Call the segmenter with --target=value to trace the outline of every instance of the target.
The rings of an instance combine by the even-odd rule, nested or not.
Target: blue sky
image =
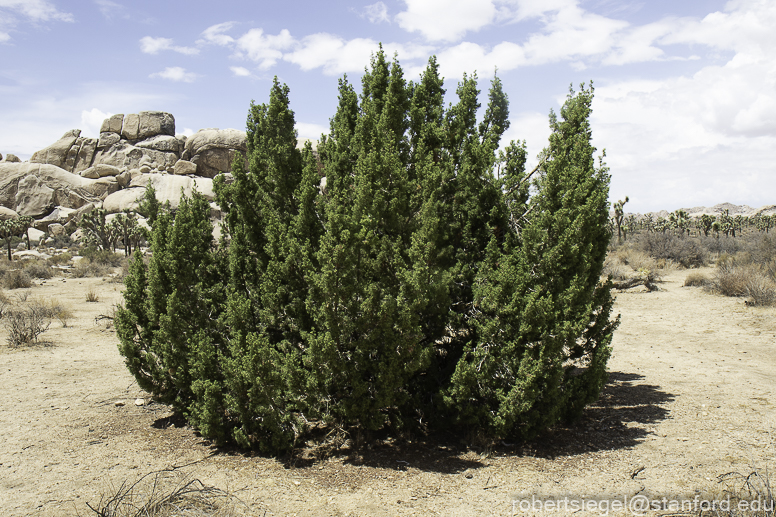
[[[592,80],[597,88],[592,121],[595,145],[606,150],[612,177],[611,200],[630,196],[629,211],[645,211],[714,204],[725,201],[755,206],[776,203],[776,4],[771,0],[620,1],[616,0],[480,0],[288,1],[0,0],[0,153],[13,153],[25,159],[75,127],[95,137],[106,114],[158,110],[174,113],[178,133],[190,133],[205,127],[244,129],[249,101],[266,102],[273,75],[289,85],[300,137],[318,138],[335,110],[337,79],[345,73],[356,83],[378,42],[397,54],[408,79],[416,79],[431,54],[438,55],[450,102],[461,73],[477,71],[484,93],[496,67],[510,100],[510,139],[525,139],[534,158],[546,143],[548,110],[560,107],[570,85]]]

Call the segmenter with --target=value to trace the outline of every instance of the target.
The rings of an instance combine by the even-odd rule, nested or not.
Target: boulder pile
[[[0,217],[30,216],[35,219],[34,227],[46,233],[53,224],[59,232],[61,225],[77,239],[76,224],[81,214],[100,206],[112,214],[136,207],[148,184],[152,184],[160,202],[169,201],[174,208],[178,205],[182,190],[187,196],[196,189],[211,201],[213,217],[220,217],[220,209],[214,204],[213,178],[221,173],[230,177],[231,165],[237,154],[247,155],[246,132],[233,129],[203,129],[188,138],[175,132],[175,120],[172,114],[158,111],[143,111],[137,114],[113,114],[102,123],[99,139],[82,137],[79,129],[70,130],[51,145],[34,153],[28,162],[22,162],[14,154],[0,155]]]

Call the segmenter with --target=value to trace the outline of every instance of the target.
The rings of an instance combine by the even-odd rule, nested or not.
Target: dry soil
[[[754,466],[775,466],[770,431],[775,419],[776,324],[774,308],[748,308],[743,300],[712,295],[697,287],[682,287],[687,271],[671,272],[655,293],[632,291],[617,294],[616,310],[623,320],[614,340],[609,381],[599,402],[586,410],[583,419],[570,428],[555,429],[528,446],[503,444],[487,452],[457,440],[387,444],[371,448],[358,460],[346,451],[322,461],[304,460],[302,455],[274,458],[216,449],[136,386],[117,350],[117,338],[106,316],[120,300],[122,285],[102,279],[51,279],[28,290],[30,299],[55,299],[70,306],[75,314],[66,327],[55,321],[38,346],[13,348],[6,345],[6,329],[0,331],[0,513],[4,515],[91,515],[87,503],[94,505],[125,482],[133,482],[149,472],[169,468],[235,494],[245,504],[239,509],[248,515],[373,516],[416,515],[520,515],[516,499],[527,493],[569,493],[589,496],[691,493],[694,489],[715,490],[718,475],[736,471],[747,474]],[[99,302],[85,302],[89,288],[98,294]],[[17,291],[5,291],[7,297],[17,297]]]

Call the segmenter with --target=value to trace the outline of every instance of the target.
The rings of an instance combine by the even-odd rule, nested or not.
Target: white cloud
[[[379,42],[366,38],[356,38],[348,41],[338,36],[326,33],[318,33],[303,38],[301,42],[297,43],[294,51],[284,54],[283,59],[297,65],[305,71],[321,68],[326,75],[338,75],[348,72],[361,72],[369,62],[371,55],[379,50]],[[397,51],[400,61],[407,61],[418,58],[426,58],[432,50],[430,46],[414,45],[405,45],[398,43],[387,43],[382,46],[389,58]]]
[[[68,22],[73,22],[74,18],[72,14],[60,11],[50,2],[46,0],[0,0],[0,9],[7,9],[15,12],[37,22],[53,20]]]
[[[111,20],[117,17],[128,19],[129,15],[127,8],[120,4],[111,0],[93,0],[103,17],[109,20]]]
[[[661,43],[692,43],[735,52],[726,63],[709,65],[690,75],[647,81],[615,81],[597,89],[593,117],[595,139],[607,147],[613,173],[612,188],[614,198],[630,195],[634,210],[654,210],[656,198],[674,208],[713,204],[723,201],[763,204],[771,203],[776,186],[772,156],[776,143],[776,47],[769,29],[776,21],[776,5],[753,1],[729,2],[725,12],[711,14],[700,20],[685,19],[677,21],[679,29],[663,37]]]
[[[140,45],[142,53],[152,54],[156,54],[161,51],[165,50],[169,50],[187,55],[194,55],[199,53],[199,49],[191,47],[175,46],[172,39],[159,37],[157,38],[147,36],[140,39]]]
[[[10,30],[17,30],[18,25],[24,22],[36,24],[50,21],[73,22],[74,18],[72,14],[60,11],[50,2],[46,0],[0,0],[0,43],[5,43],[11,40]]]
[[[202,39],[197,42],[200,43],[207,43],[222,46],[227,46],[232,44],[236,41],[230,36],[223,33],[232,28],[237,22],[229,22],[225,22],[208,27],[201,35]]]
[[[192,82],[199,76],[195,73],[187,72],[181,67],[167,67],[163,71],[155,73],[149,75],[150,78],[160,78],[176,82]]]
[[[235,66],[231,66],[230,69],[236,77],[248,77],[252,75],[250,71],[247,69],[243,67]]]
[[[176,134],[176,136],[180,136],[181,135],[189,137],[193,135],[196,132],[192,129],[187,127],[180,132]]]
[[[288,30],[284,29],[277,35],[265,35],[262,29],[255,28],[250,30],[242,36],[236,42],[236,52],[239,57],[246,57],[251,60],[259,63],[259,68],[265,70],[275,65],[277,61],[283,57],[283,50],[289,49],[294,45],[295,41],[291,36]]]
[[[298,122],[295,125],[299,139],[308,139],[316,141],[320,139],[321,134],[329,134],[331,128],[319,124]]]
[[[363,16],[364,16],[372,23],[376,23],[389,22],[388,10],[386,4],[381,1],[376,2],[376,3],[369,5],[364,8]]]
[[[441,41],[450,42],[458,40],[469,31],[476,31],[493,22],[498,12],[492,0],[404,0],[407,9],[395,16],[400,27],[410,32],[420,32],[428,41]]]
[[[109,112],[104,112],[96,108],[92,108],[90,111],[84,110],[81,113],[81,123],[80,127],[82,130],[82,136],[89,137],[98,137],[102,125],[102,121],[114,114]]]
[[[370,39],[358,38],[349,41],[335,35],[324,33],[319,33],[304,37],[297,49],[284,55],[283,59],[299,66],[302,70],[306,71],[321,67],[327,75],[338,75],[348,71],[363,70],[364,65],[369,62],[370,55],[378,49],[378,43]]]

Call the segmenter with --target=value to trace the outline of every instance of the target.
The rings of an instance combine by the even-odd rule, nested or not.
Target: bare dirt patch
[[[406,443],[384,442],[356,456],[346,451],[319,462],[298,455],[275,459],[213,447],[162,406],[154,403],[140,390],[124,366],[109,319],[95,319],[110,314],[123,286],[98,278],[37,280],[28,296],[68,303],[74,313],[65,329],[56,319],[36,347],[8,348],[4,329],[0,329],[0,506],[4,515],[90,515],[86,503],[98,503],[102,494],[155,470],[174,468],[235,495],[246,504],[240,511],[253,515],[514,515],[513,496],[525,491],[586,494],[669,494],[716,486],[716,476],[732,471],[748,472],[753,462],[763,466],[774,458],[769,435],[776,413],[774,393],[776,386],[776,309],[746,307],[743,300],[708,294],[698,287],[682,287],[688,271],[668,273],[658,292],[626,292],[618,294],[616,309],[622,316],[622,325],[615,335],[609,382],[599,403],[586,410],[583,419],[570,428],[560,428],[527,445],[502,444],[489,452],[446,436]],[[86,302],[89,289],[98,294],[98,302]]]

